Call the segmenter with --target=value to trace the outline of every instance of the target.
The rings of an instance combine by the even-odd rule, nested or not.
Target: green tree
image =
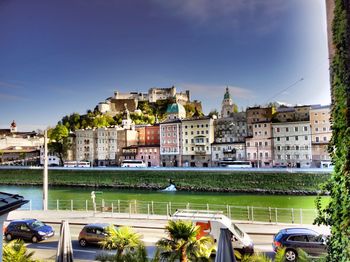
[[[71,146],[68,138],[69,132],[66,126],[62,124],[58,124],[55,128],[49,130],[48,132],[48,136],[50,140],[49,144],[48,145],[50,152],[56,153],[59,156],[60,160],[62,166],[64,161],[64,160],[67,156],[68,150],[69,150]]]
[[[199,234],[200,228],[199,226],[195,226],[191,221],[173,220],[169,220],[166,229],[166,233],[168,234],[168,238],[163,238],[157,242],[157,246],[159,251],[160,257],[162,261],[174,261],[178,259],[182,262],[186,262],[190,259],[192,261],[206,261],[209,257],[214,247],[213,245],[213,241],[211,237],[202,237],[197,240],[197,235]]]
[[[141,239],[141,235],[133,231],[133,229],[129,227],[121,227],[117,228],[112,225],[106,229],[107,236],[105,240],[101,242],[103,247],[109,249],[116,249],[115,261],[126,261],[126,259],[131,259],[127,261],[132,261],[132,259],[138,257],[139,261],[147,261],[147,255],[145,250],[144,245]]]
[[[218,118],[219,114],[219,111],[218,113],[217,109],[214,109],[210,111],[208,115],[209,117],[213,117],[211,116],[216,115]]]
[[[6,244],[3,248],[3,262],[32,262],[39,261],[34,259],[33,260],[34,251],[30,252],[28,252],[28,251],[22,240],[15,240]]]
[[[335,165],[334,171],[330,180],[323,188],[330,196],[330,201],[328,205],[322,207],[320,198],[316,201],[319,215],[315,222],[318,224],[323,224],[331,226],[331,234],[328,247],[328,261],[350,261],[350,89],[350,20],[350,0],[334,0],[335,7],[334,12],[334,19],[332,25],[332,33],[333,45],[335,52],[331,65],[331,81],[332,107],[331,111],[332,129],[332,137],[329,149],[332,159]]]

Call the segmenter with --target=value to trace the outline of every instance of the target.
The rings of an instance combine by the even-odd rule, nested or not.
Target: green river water
[[[292,208],[315,209],[315,196],[302,196],[280,195],[267,195],[231,193],[182,192],[163,192],[139,190],[101,189],[102,193],[97,195],[97,199],[112,200],[129,200],[146,201],[184,203],[203,204],[242,206],[266,207],[277,208]],[[58,199],[63,201],[68,200],[81,201],[90,199],[91,188],[63,187],[49,187],[49,200],[51,204]],[[19,194],[32,201],[32,209],[41,209],[42,188],[34,186],[0,186],[1,191]],[[325,196],[322,201],[326,203],[329,198]]]

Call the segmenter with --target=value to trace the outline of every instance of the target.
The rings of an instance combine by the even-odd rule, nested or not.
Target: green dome
[[[185,108],[180,104],[178,103],[175,103],[168,105],[166,112],[168,114],[174,114],[174,113],[176,114],[184,112],[186,112]]]
[[[229,91],[228,87],[227,89],[226,87],[226,91],[224,95],[224,99],[230,99],[231,97]]]

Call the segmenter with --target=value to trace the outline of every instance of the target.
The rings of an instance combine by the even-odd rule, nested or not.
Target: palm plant
[[[286,257],[285,259],[286,248],[281,248],[277,250],[274,260],[273,260],[265,255],[266,254],[256,253],[252,255],[247,255],[242,257],[241,262],[287,262]],[[298,257],[296,261],[301,262],[311,262],[310,258],[308,258],[308,255],[301,249],[297,249]]]
[[[38,260],[33,259],[34,252],[33,251],[29,252],[28,251],[22,240],[15,240],[10,242],[3,247],[3,262],[34,262]]]
[[[141,239],[141,235],[133,231],[132,227],[121,227],[117,228],[114,226],[109,226],[106,230],[107,236],[104,241],[101,242],[102,246],[107,249],[116,249],[115,261],[132,261],[133,257],[139,257],[139,261],[147,261],[147,256],[145,248],[143,243]]]
[[[213,245],[213,241],[211,237],[202,237],[197,240],[197,236],[200,230],[200,226],[194,226],[191,221],[173,220],[169,220],[166,229],[166,233],[168,234],[168,238],[163,238],[158,241],[156,245],[157,245],[160,255],[160,261],[173,261],[178,259],[182,262],[187,262],[188,260],[195,261],[207,261],[214,247]]]

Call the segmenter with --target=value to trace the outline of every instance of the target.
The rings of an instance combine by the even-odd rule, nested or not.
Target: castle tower
[[[223,118],[228,117],[234,112],[234,108],[231,96],[228,87],[226,87],[226,91],[224,95],[224,98],[222,102],[221,117]]]
[[[17,132],[17,126],[14,120],[13,120],[10,126],[10,132],[13,133]]]
[[[130,117],[130,113],[127,107],[127,105],[125,102],[124,106],[124,110],[122,118],[122,122],[121,124],[124,129],[130,129],[132,125],[132,121]]]

